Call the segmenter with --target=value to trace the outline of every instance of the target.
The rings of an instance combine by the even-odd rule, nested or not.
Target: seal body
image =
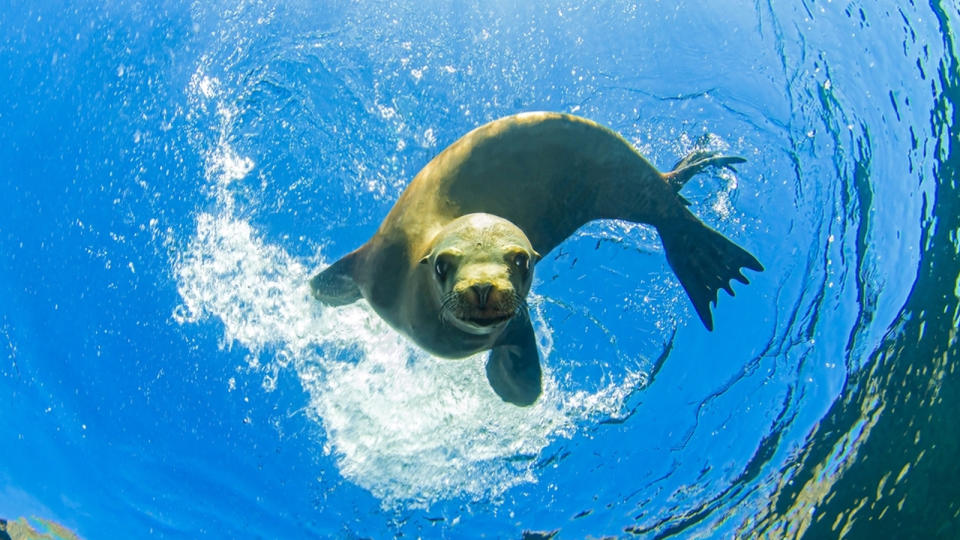
[[[709,166],[729,166],[743,159],[700,152],[685,157],[670,173],[661,173],[618,134],[589,120],[566,114],[539,112],[505,117],[475,129],[447,148],[418,173],[368,242],[315,276],[310,283],[315,297],[330,305],[342,305],[364,297],[382,318],[432,354],[458,359],[491,348],[486,372],[495,392],[508,401],[522,405],[532,403],[540,393],[539,357],[524,301],[535,263],[585,223],[598,219],[618,219],[653,225],[658,230],[669,262],[706,327],[713,329],[709,303],[715,303],[720,287],[732,294],[730,279],[748,283],[739,268],[763,270],[756,258],[695,218],[678,192],[689,178]]]

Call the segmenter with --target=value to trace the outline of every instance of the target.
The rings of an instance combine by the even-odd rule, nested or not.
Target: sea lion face
[[[483,335],[501,331],[516,314],[526,314],[525,298],[531,285],[533,266],[539,258],[523,231],[507,220],[488,214],[467,214],[450,223],[437,234],[429,254],[421,260],[423,271],[429,272],[433,292],[438,303],[440,320],[468,333]]]

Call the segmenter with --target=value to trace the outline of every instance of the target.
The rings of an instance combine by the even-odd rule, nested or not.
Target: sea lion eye
[[[514,257],[513,264],[517,269],[525,271],[529,269],[529,258],[526,254],[518,254]]]
[[[445,261],[441,259],[437,259],[434,270],[439,280],[444,280],[449,269],[449,264]]]

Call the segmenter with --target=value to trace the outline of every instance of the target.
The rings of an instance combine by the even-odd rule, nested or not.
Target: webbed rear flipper
[[[310,281],[311,290],[314,297],[325,304],[332,306],[340,306],[352,303],[362,298],[361,292],[352,276],[356,251],[340,259],[313,277]]]
[[[734,292],[729,283],[732,279],[747,284],[749,280],[740,272],[741,267],[760,272],[764,268],[754,256],[702,222],[685,208],[682,217],[657,226],[664,248],[667,260],[689,297],[698,315],[707,329],[712,331],[713,325],[710,304],[716,305],[719,289],[724,289],[732,296]]]
[[[486,372],[488,380],[494,390],[504,401],[520,406],[528,406],[534,403],[541,393],[541,371],[537,346],[533,329],[528,316],[519,314],[509,324],[504,333],[490,352],[486,365]]]
[[[677,193],[692,177],[701,172],[706,168],[711,167],[727,168],[733,170],[732,165],[745,162],[745,159],[737,156],[723,156],[716,152],[698,150],[690,153],[678,162],[670,172],[664,174],[664,177]]]

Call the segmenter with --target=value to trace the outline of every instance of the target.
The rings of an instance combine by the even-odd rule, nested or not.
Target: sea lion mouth
[[[501,331],[506,324],[518,314],[524,312],[519,308],[525,305],[515,293],[511,292],[505,298],[497,298],[490,302],[480,306],[474,299],[452,291],[446,295],[441,303],[439,317],[444,324],[449,324],[468,333],[480,335],[487,335]]]
[[[510,312],[511,313],[503,313],[488,315],[476,315],[463,318],[464,321],[469,322],[482,327],[491,327],[505,322],[513,317],[514,313]]]

